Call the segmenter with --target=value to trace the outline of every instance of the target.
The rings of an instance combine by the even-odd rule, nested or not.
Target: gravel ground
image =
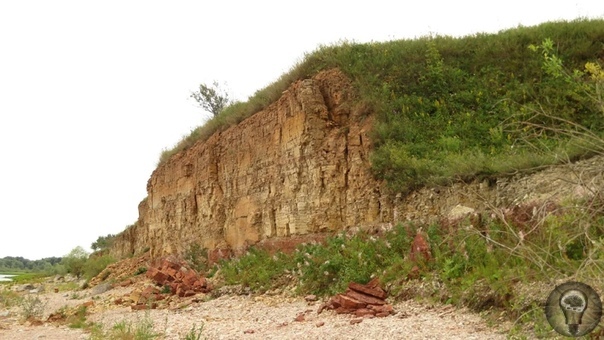
[[[444,339],[506,339],[505,326],[499,325],[499,329],[489,328],[480,316],[448,306],[431,307],[412,301],[394,304],[396,314],[385,318],[357,318],[346,315],[338,315],[331,311],[317,312],[320,302],[308,303],[304,299],[279,296],[258,296],[226,295],[204,302],[190,303],[187,307],[176,309],[162,309],[147,311],[132,311],[129,307],[113,306],[110,302],[115,298],[129,293],[130,288],[118,288],[99,295],[95,299],[95,306],[86,320],[100,323],[107,329],[121,321],[131,322],[135,326],[145,320],[151,320],[155,331],[164,335],[162,339],[183,339],[193,326],[203,325],[203,336],[207,339]],[[59,340],[88,339],[90,335],[80,330],[47,323],[38,326],[20,322],[17,307],[7,310],[0,310],[0,339],[55,339]],[[39,296],[46,302],[45,317],[65,305],[74,306],[91,300],[91,291],[80,294],[80,299],[73,299],[73,295],[61,293],[46,293]]]

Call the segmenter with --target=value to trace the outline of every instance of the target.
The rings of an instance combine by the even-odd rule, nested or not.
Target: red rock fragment
[[[383,299],[379,299],[372,296],[363,294],[353,290],[348,289],[345,293],[347,297],[352,298],[366,305],[368,304],[377,305],[382,305],[386,303]]]
[[[384,304],[386,305],[373,305],[368,307],[376,313],[386,313],[390,314],[394,313],[394,311],[393,306],[389,304]]]
[[[146,272],[151,274],[146,275],[153,280],[155,282],[160,285],[164,285],[169,278],[170,276],[167,274],[159,270],[153,269],[155,270],[153,270]]]
[[[385,299],[387,295],[387,293],[382,289],[378,286],[370,287],[372,286],[359,284],[360,283],[351,282],[349,285],[349,289],[378,298],[379,299]]]
[[[365,308],[367,304],[368,303],[360,301],[353,297],[346,295],[339,294],[339,300],[341,304],[342,307],[348,309],[354,309]]]
[[[370,309],[364,308],[360,308],[362,309],[358,309],[354,312],[355,316],[360,317],[362,317],[368,315],[374,315],[375,313],[376,312]]]
[[[410,260],[414,262],[420,260],[421,257],[423,260],[427,261],[431,260],[430,248],[427,242],[422,234],[418,232],[412,243],[411,247],[410,256]]]

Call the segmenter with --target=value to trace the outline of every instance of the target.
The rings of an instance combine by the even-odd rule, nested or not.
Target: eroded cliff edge
[[[122,256],[148,248],[153,256],[182,252],[193,242],[209,249],[230,249],[237,251],[268,238],[338,230],[348,226],[369,224],[385,221],[379,184],[371,176],[368,158],[370,148],[368,134],[372,119],[361,117],[353,110],[350,81],[338,70],[331,70],[292,85],[277,102],[240,123],[176,155],[155,170],[147,184],[148,197],[139,205],[139,221],[119,235],[112,250],[115,255]]]
[[[583,197],[603,185],[604,181],[597,165],[604,160],[600,157],[577,164],[553,167],[538,173],[524,174],[487,181],[461,182],[444,187],[423,188],[405,195],[388,193],[384,185],[372,176],[369,164],[371,115],[354,107],[351,81],[337,69],[320,72],[315,78],[296,82],[273,104],[236,125],[175,155],[153,172],[147,186],[148,197],[139,204],[139,220],[116,237],[111,252],[114,256],[122,257],[148,250],[155,257],[171,254],[184,254],[191,244],[196,243],[211,251],[241,252],[251,245],[269,240],[292,240],[298,236],[321,234],[349,228],[369,227],[411,220],[423,223],[473,209],[480,210],[495,207],[508,207],[532,201],[559,200],[568,196]]]

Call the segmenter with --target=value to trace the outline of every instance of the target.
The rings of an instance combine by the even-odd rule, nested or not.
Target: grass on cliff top
[[[294,81],[310,77],[325,69],[338,68],[352,80],[357,94],[357,101],[377,117],[371,137],[374,147],[371,161],[374,175],[385,180],[398,192],[429,183],[445,183],[451,180],[496,175],[553,163],[562,158],[577,158],[584,155],[584,149],[547,134],[539,135],[532,145],[539,148],[528,147],[520,140],[525,135],[518,125],[528,120],[551,127],[564,125],[558,121],[541,117],[534,119],[535,112],[547,112],[595,131],[602,131],[603,118],[591,101],[561,78],[550,74],[543,67],[543,55],[527,48],[532,44],[537,45],[549,37],[554,43],[554,52],[569,70],[583,69],[586,62],[601,60],[604,55],[604,20],[581,19],[570,22],[551,22],[532,27],[520,27],[493,34],[476,34],[460,38],[441,36],[377,43],[360,44],[347,42],[334,46],[321,46],[272,84],[258,91],[245,102],[236,103],[194,130],[172,149],[162,152],[159,164],[197,142],[238,123],[276,101]]]

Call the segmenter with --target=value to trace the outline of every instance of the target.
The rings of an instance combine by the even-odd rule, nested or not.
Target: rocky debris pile
[[[139,275],[146,271],[149,265],[150,258],[148,252],[139,256],[125,259],[109,265],[95,277],[91,279],[87,286],[93,287],[105,281],[111,281],[118,282],[116,286],[127,286],[132,284],[145,276]]]
[[[149,268],[146,274],[156,285],[164,287],[164,291],[168,289],[171,294],[175,294],[181,297],[187,297],[192,296],[198,293],[208,293],[210,290],[210,286],[205,278],[197,273],[194,269],[189,268],[185,263],[172,257],[169,257],[162,260],[158,266],[154,266]]]
[[[387,294],[380,286],[379,278],[375,278],[365,285],[354,282],[349,283],[348,288],[345,293],[339,294],[331,298],[328,302],[321,305],[318,311],[319,315],[324,309],[334,310],[338,314],[352,314],[358,317],[385,317],[394,314],[393,306],[385,301]]]

